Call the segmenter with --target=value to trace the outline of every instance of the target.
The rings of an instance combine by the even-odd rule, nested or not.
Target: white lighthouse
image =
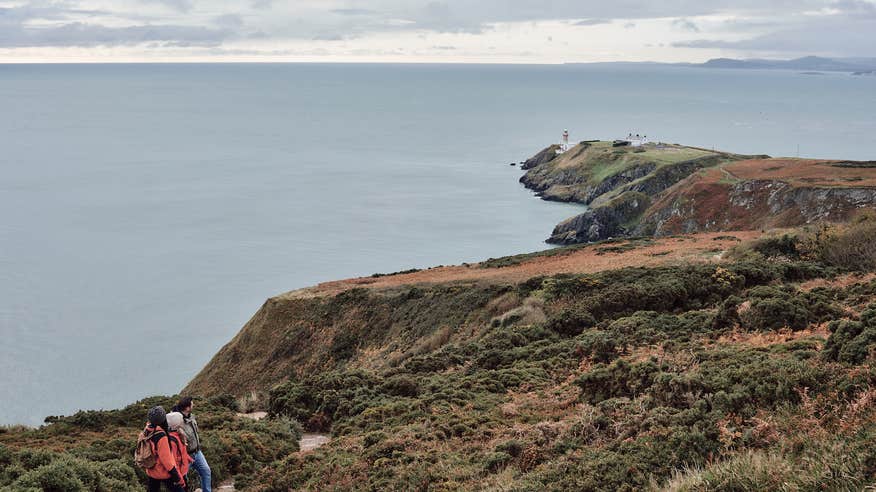
[[[561,153],[566,151],[570,149],[569,140],[569,133],[568,129],[564,129],[560,146],[558,153]]]

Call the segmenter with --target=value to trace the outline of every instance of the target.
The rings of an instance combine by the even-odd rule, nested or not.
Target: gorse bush
[[[13,435],[4,435],[4,442],[19,445],[40,442],[54,450],[24,448],[19,451],[0,445],[0,490],[92,491],[107,492],[142,490],[145,474],[134,466],[133,455],[137,435],[144,426],[147,409],[159,404],[169,410],[177,398],[151,397],[119,410],[80,412],[68,417],[51,417],[47,426]],[[258,421],[236,417],[233,411],[210,400],[199,401],[197,409],[204,453],[208,456],[216,483],[233,476],[244,480],[267,464],[298,450],[301,428],[297,422],[281,419]]]
[[[826,224],[817,228],[801,239],[798,247],[804,256],[821,261],[826,264],[849,270],[873,270],[876,266],[876,214],[872,211],[864,211],[847,224]]]
[[[120,459],[114,459],[98,461],[75,457],[65,453],[50,453],[41,455],[41,460],[34,461],[28,452],[15,453],[5,450],[6,458],[0,468],[0,490],[20,491],[25,490],[36,490],[74,492],[96,491],[101,492],[118,492],[141,490],[138,477],[130,464]]]
[[[825,359],[854,364],[860,364],[870,355],[876,345],[876,304],[871,304],[865,311],[861,313],[860,320],[838,320],[831,322],[828,326],[831,333],[825,345],[823,352]]]

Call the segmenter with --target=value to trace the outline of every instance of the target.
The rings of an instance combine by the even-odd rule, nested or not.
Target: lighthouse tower
[[[564,152],[568,150],[569,148],[569,133],[568,129],[564,129],[563,133],[562,138],[561,150]]]

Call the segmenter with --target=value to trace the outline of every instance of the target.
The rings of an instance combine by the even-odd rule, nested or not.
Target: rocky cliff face
[[[634,222],[650,205],[650,200],[648,196],[642,193],[634,192],[628,192],[602,206],[591,209],[583,213],[565,220],[556,226],[547,241],[548,243],[565,245],[598,241],[614,237],[621,237],[630,235],[629,225]]]
[[[744,156],[675,145],[652,145],[636,148],[624,147],[616,148],[607,142],[584,142],[564,153],[547,159],[544,150],[527,162],[527,173],[519,179],[527,187],[546,200],[567,201],[589,204],[592,208],[557,225],[547,242],[558,244],[568,244],[596,241],[631,234],[637,229],[639,218],[661,193],[697,171],[740,159]]]
[[[590,205],[590,210],[557,224],[547,243],[572,244],[633,235],[662,235],[698,232],[792,227],[822,221],[843,221],[860,209],[876,207],[876,165],[872,162],[857,162],[802,159],[773,159],[766,156],[745,156],[680,146],[653,145],[637,148],[615,148],[606,142],[586,142],[562,154],[547,158],[546,149],[530,160],[528,170],[520,181],[545,199],[578,202]]]
[[[528,159],[522,164],[521,169],[526,170],[536,167],[551,161],[551,160],[555,159],[558,154],[555,152],[559,149],[559,145],[554,144],[542,150],[534,156]]]
[[[647,210],[632,233],[662,235],[708,231],[758,229],[782,227],[792,227],[824,221],[836,222],[846,220],[859,209],[876,207],[876,188],[836,187],[798,187],[783,181],[769,180],[747,180],[736,182],[716,182],[707,175],[694,177],[680,184]]]

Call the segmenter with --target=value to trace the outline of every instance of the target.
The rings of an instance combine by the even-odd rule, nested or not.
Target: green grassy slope
[[[257,424],[234,418],[231,399],[218,393],[202,413],[220,475],[236,474],[239,488],[250,490],[676,490],[858,490],[876,481],[876,356],[876,283],[873,272],[876,249],[859,247],[876,243],[876,221],[866,218],[856,223],[745,244],[721,263],[621,269],[594,274],[539,277],[508,285],[450,284],[429,289],[405,287],[383,292],[357,290],[287,309],[279,303],[269,351],[238,352],[224,361],[244,369],[250,363],[263,370],[278,362],[270,354],[283,354],[307,370],[290,368],[279,384],[264,388],[269,421]],[[5,429],[0,433],[0,487],[12,490],[62,484],[61,490],[127,490],[138,482],[128,462],[135,434],[150,399],[120,411],[82,413],[35,430]],[[332,443],[304,455],[287,446],[299,432],[288,418],[309,429],[332,432]],[[220,393],[227,382],[220,378],[194,387]],[[63,482],[73,475],[79,484]]]
[[[599,199],[603,195],[638,182],[656,179],[672,181],[658,188],[664,189],[696,169],[743,157],[732,154],[672,144],[650,144],[640,147],[613,147],[611,142],[593,141],[582,143],[548,161],[531,167],[520,181],[547,200],[572,201],[589,204]],[[684,164],[679,177],[675,178],[672,172],[666,173],[665,168]],[[691,166],[694,161],[700,164]]]

